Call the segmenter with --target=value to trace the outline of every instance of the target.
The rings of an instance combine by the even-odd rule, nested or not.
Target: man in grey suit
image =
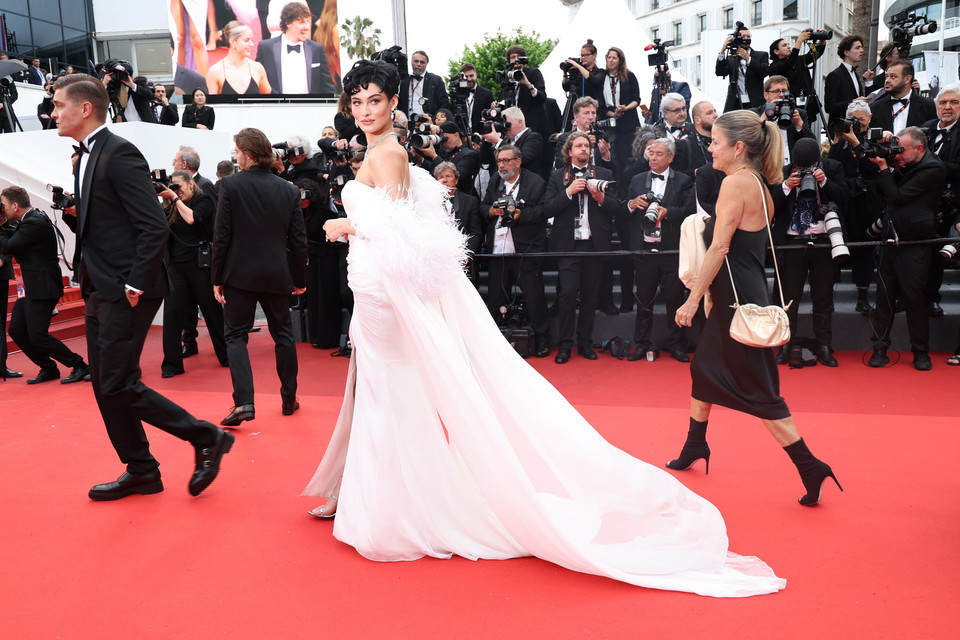
[[[260,42],[256,60],[264,66],[273,93],[282,94],[320,94],[332,96],[336,91],[326,60],[326,56],[321,45],[310,39],[312,16],[310,9],[303,2],[290,2],[282,8],[280,16],[280,26],[283,33],[279,36]]]

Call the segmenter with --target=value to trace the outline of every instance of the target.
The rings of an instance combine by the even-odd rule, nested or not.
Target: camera
[[[816,200],[818,196],[818,185],[814,173],[817,168],[812,166],[797,169],[800,179],[800,183],[797,189],[797,200]]]
[[[850,258],[850,252],[844,241],[841,224],[835,203],[829,202],[823,204],[821,208],[823,215],[823,220],[831,247],[830,251],[832,259],[841,263]]]
[[[875,240],[879,240],[883,238],[884,232],[884,226],[882,218],[879,218],[867,229],[866,234],[869,238]]]
[[[831,137],[843,134],[852,129],[852,133],[858,136],[861,132],[861,125],[859,120],[855,118],[844,118],[832,122],[830,126]]]
[[[904,148],[898,145],[898,139],[894,136],[890,138],[887,142],[881,142],[883,133],[881,128],[869,128],[861,146],[863,149],[864,157],[871,158],[883,158],[888,160],[903,152]]]
[[[568,60],[572,59],[578,64],[582,64],[581,58],[578,57],[566,59],[559,64],[559,68],[565,73],[568,73],[577,68]]]
[[[831,40],[833,36],[833,30],[815,30],[811,29],[809,32],[809,41],[822,41]]]
[[[272,145],[275,156],[281,159],[286,159],[305,154],[306,150],[301,146],[288,147],[287,143],[283,142],[284,143],[276,143]]]
[[[476,123],[472,129],[473,133],[480,136],[491,133],[495,131],[501,134],[506,133],[509,128],[509,124],[503,115],[503,109],[499,107],[480,111],[482,120]],[[482,142],[482,138],[471,136],[471,140],[478,142]]]
[[[743,22],[737,21],[735,24],[735,28],[734,32],[730,34],[732,39],[727,48],[727,52],[732,55],[736,55],[737,50],[741,48],[749,48],[751,44],[751,37],[742,37],[741,32],[746,28]]]
[[[96,65],[95,70],[98,78],[102,79],[107,73],[113,73],[113,81],[120,83],[126,82],[131,76],[133,72],[133,68],[130,62],[114,58],[109,58],[103,63]]]
[[[561,84],[564,91],[573,93],[579,95],[582,82],[582,76],[578,68],[568,60],[573,60],[578,64],[582,64],[582,59],[578,57],[564,60],[559,65],[563,75]]]
[[[317,140],[317,146],[324,154],[332,159],[349,156],[349,150],[343,150],[336,148],[335,144],[338,141],[330,138],[321,138]]]
[[[450,77],[448,84],[448,91],[451,102],[460,101],[466,101],[469,97],[471,89],[463,73]]]
[[[645,242],[660,242],[661,238],[661,230],[659,226],[659,215],[662,204],[662,199],[652,192],[648,192],[645,196],[648,204],[643,214],[643,219],[641,225],[643,232]]]
[[[46,188],[52,195],[52,208],[56,210],[61,210],[75,206],[75,197],[65,194],[63,188],[59,186],[47,183]]]
[[[522,208],[525,203],[522,199],[518,200],[509,195],[504,195],[497,199],[491,206],[496,209],[503,211],[503,215],[499,217],[501,226],[510,226],[514,224],[513,215],[517,208]]]
[[[797,109],[796,101],[793,95],[789,93],[785,93],[780,99],[773,103],[766,103],[764,107],[764,111],[768,121],[774,122],[779,128],[784,129],[788,128],[791,124],[793,112]]]
[[[409,136],[409,141],[411,148],[420,149],[433,145],[435,148],[440,146],[443,142],[447,140],[447,136],[427,133],[416,133]]]
[[[179,185],[174,184],[169,181],[166,170],[164,169],[156,169],[151,171],[151,180],[153,183],[157,194],[161,193],[166,188],[168,188],[175,192],[179,190]]]
[[[604,193],[613,192],[616,186],[616,181],[588,178],[587,183],[588,187],[597,191]]]
[[[661,67],[668,71],[669,69],[666,48],[675,45],[674,41],[661,42],[659,38],[654,40],[652,44],[645,47],[645,50],[657,49],[654,53],[648,54],[648,66]]]
[[[890,17],[888,25],[890,32],[890,39],[897,48],[901,59],[910,57],[910,50],[913,38],[917,36],[926,35],[937,31],[937,22],[928,20],[926,15],[918,15],[906,11],[902,11]]]

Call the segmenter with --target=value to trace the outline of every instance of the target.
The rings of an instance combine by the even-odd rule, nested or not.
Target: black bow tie
[[[681,126],[669,126],[667,131],[674,132],[681,132],[683,131],[683,127]]]
[[[941,136],[945,137],[949,135],[950,131],[949,129],[938,129],[937,132],[937,136]]]
[[[856,65],[852,65],[850,70],[852,74],[853,73],[857,73],[856,72],[858,68]]]
[[[892,98],[891,100],[891,104],[893,105],[897,104],[906,105],[909,103],[909,99],[905,98],[900,99]]]
[[[73,145],[73,148],[76,154],[79,156],[85,153],[89,153],[88,149],[82,141],[79,145]]]
[[[294,51],[298,53],[302,52],[301,51],[301,44],[297,44],[295,45],[287,45],[287,53],[290,53]]]
[[[423,78],[422,76],[416,75],[412,75],[411,78],[411,82],[416,81],[418,82],[422,80]]]
[[[652,174],[651,172],[651,178],[655,180],[657,179],[664,180],[667,178],[664,175],[653,172]]]

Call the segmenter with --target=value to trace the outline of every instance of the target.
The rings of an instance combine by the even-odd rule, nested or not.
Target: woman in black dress
[[[640,93],[637,77],[627,68],[624,51],[616,47],[611,47],[606,54],[606,73],[602,90],[603,102],[602,100],[603,118],[616,118],[615,137],[615,152],[619,162],[626,162],[630,157],[634,134],[639,125],[638,109],[640,102]]]
[[[214,129],[215,115],[214,110],[206,104],[206,95],[203,90],[198,88],[193,93],[193,104],[185,106],[182,122],[182,127],[210,130]]]
[[[821,499],[823,482],[829,477],[839,484],[830,467],[812,455],[798,432],[785,401],[779,394],[779,379],[773,349],[750,347],[733,340],[729,334],[734,302],[731,274],[741,303],[769,304],[764,266],[768,236],[766,220],[773,214],[772,198],[761,182],[763,175],[770,184],[782,183],[782,143],[779,130],[774,123],[765,123],[752,111],[740,110],[724,114],[714,122],[711,147],[714,168],[726,173],[716,205],[716,215],[707,231],[709,247],[694,287],[686,303],[677,311],[675,320],[680,327],[689,325],[709,287],[713,303],[691,367],[692,384],[690,425],[687,439],[678,458],[666,464],[669,469],[685,470],[702,457],[709,466],[710,451],[705,438],[707,422],[714,403],[759,417],[796,465],[807,492],[798,501],[808,507]]]

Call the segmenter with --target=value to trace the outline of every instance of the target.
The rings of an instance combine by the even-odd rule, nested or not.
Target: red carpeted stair
[[[85,335],[84,315],[84,303],[82,299],[80,289],[72,286],[67,276],[63,276],[64,288],[64,293],[56,307],[58,313],[53,316],[50,327],[50,334],[62,341],[83,336]],[[9,319],[18,294],[18,284],[23,283],[19,265],[14,261],[15,280],[9,281],[7,294],[8,298],[8,308],[7,327],[9,330]],[[19,348],[8,335],[7,340],[8,353],[19,352]]]

